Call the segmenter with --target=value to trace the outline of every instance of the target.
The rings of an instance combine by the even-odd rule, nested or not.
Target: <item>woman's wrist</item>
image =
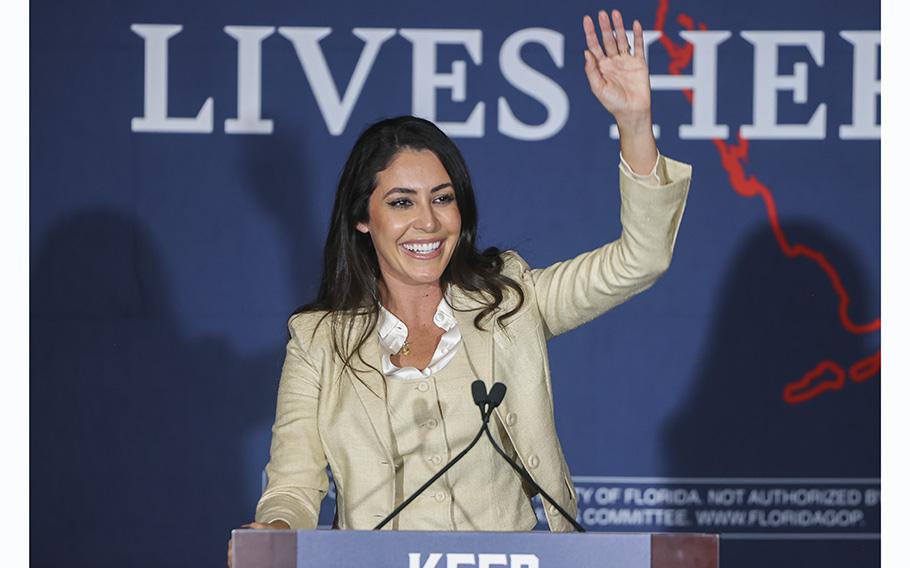
[[[621,115],[614,115],[618,128],[621,134],[626,134],[630,136],[638,136],[646,133],[651,132],[652,120],[650,109],[647,109]]]
[[[653,168],[658,158],[658,153],[653,133],[650,113],[616,120],[620,135],[620,148],[623,157],[633,172],[646,176]]]

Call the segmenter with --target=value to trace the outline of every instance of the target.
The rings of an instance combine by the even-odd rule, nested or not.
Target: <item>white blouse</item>
[[[452,309],[443,297],[438,306],[434,318],[434,324],[445,331],[440,340],[427,368],[422,370],[411,367],[398,368],[391,361],[391,356],[398,353],[408,336],[408,330],[405,324],[380,304],[378,323],[377,327],[380,341],[380,349],[383,373],[387,378],[404,379],[418,379],[428,377],[444,368],[454,356],[462,338]]]

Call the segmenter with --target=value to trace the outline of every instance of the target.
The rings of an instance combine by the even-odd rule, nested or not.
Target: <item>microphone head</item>
[[[481,407],[488,402],[488,398],[486,388],[484,382],[479,379],[472,382],[471,387],[472,396],[475,404]]]
[[[506,393],[506,385],[502,383],[497,382],[493,384],[490,390],[489,397],[489,401],[491,408],[495,408],[499,406],[503,400]]]

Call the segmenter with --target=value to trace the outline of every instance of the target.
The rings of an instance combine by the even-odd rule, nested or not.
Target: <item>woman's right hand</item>
[[[289,525],[284,521],[278,520],[271,523],[266,523],[252,522],[241,526],[242,529],[259,529],[282,530],[286,530],[290,529]],[[232,538],[228,540],[227,557],[227,564],[228,568],[232,568]]]

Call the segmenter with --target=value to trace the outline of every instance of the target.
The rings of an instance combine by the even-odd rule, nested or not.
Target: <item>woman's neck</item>
[[[406,324],[411,322],[432,321],[435,312],[443,296],[442,288],[439,282],[422,285],[410,285],[394,282],[388,282],[380,280],[379,285],[380,295],[383,306]]]

